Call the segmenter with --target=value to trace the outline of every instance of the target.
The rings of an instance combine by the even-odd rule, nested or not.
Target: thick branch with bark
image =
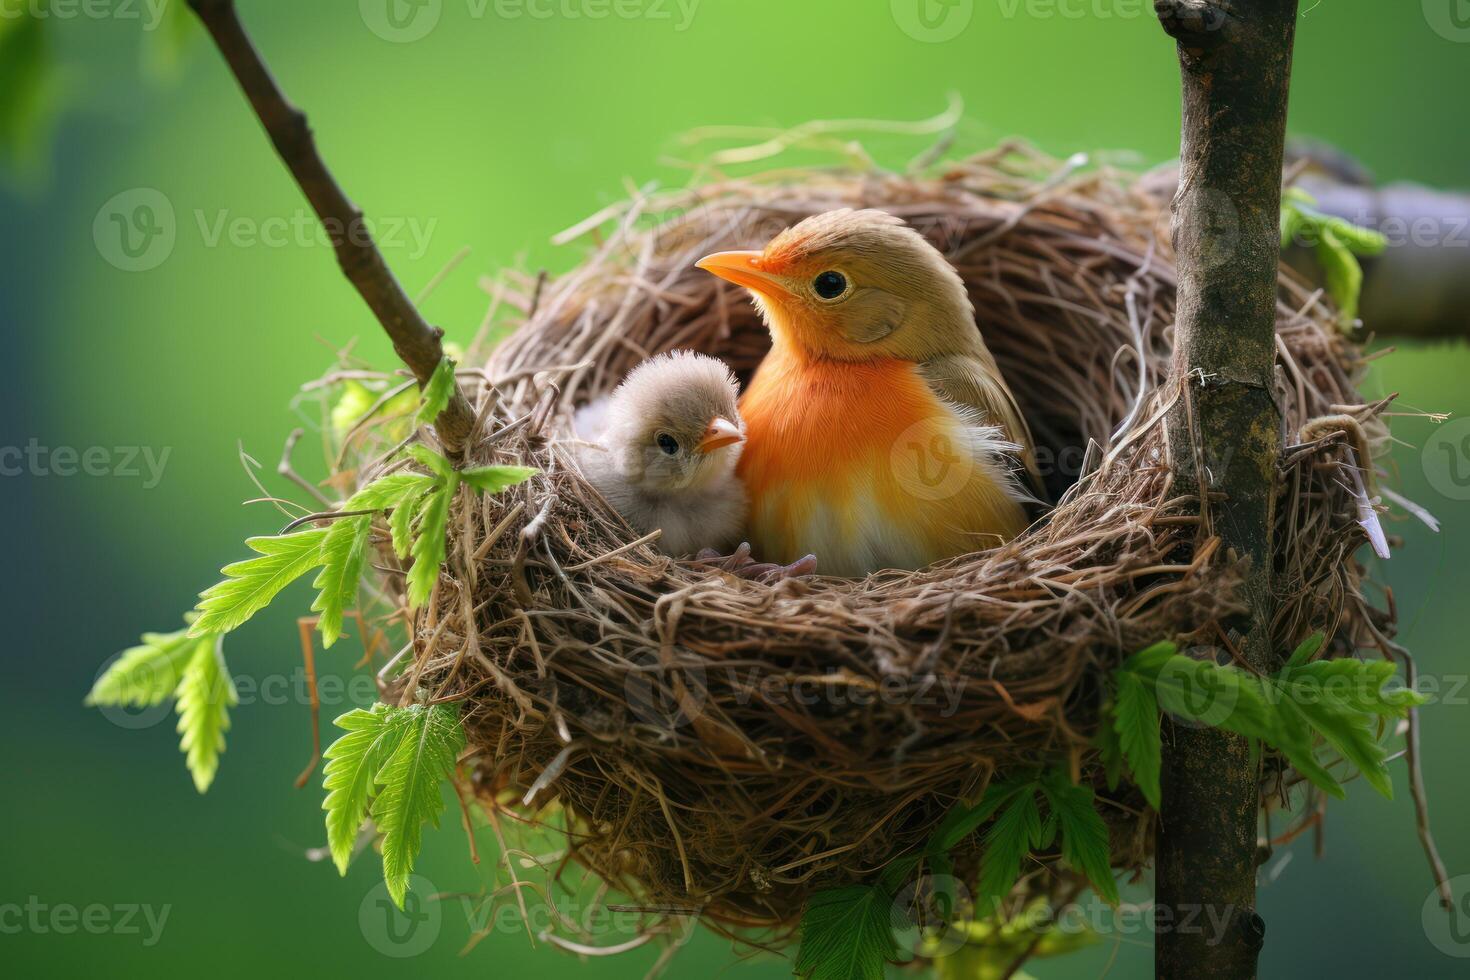
[[[1179,277],[1174,372],[1182,394],[1167,423],[1177,487],[1200,500],[1202,535],[1219,535],[1228,557],[1248,563],[1244,594],[1250,612],[1232,627],[1240,653],[1256,670],[1270,670],[1271,556],[1275,472],[1281,445],[1281,415],[1273,397],[1281,172],[1297,0],[1154,0],[1162,27],[1176,39],[1182,79],[1181,175],[1174,203],[1174,237]],[[1156,873],[1156,974],[1169,980],[1254,977],[1265,925],[1255,911],[1258,781],[1245,740],[1217,729],[1175,726],[1167,733]]]
[[[362,212],[354,205],[336,181],[318,151],[305,114],[288,101],[243,27],[232,0],[188,0],[220,51],[281,158],[300,187],[326,230],[341,269],[388,335],[398,356],[423,387],[443,359],[442,331],[426,323],[387,265],[372,237]],[[434,424],[441,441],[450,453],[460,453],[473,428],[475,415],[459,389]]]

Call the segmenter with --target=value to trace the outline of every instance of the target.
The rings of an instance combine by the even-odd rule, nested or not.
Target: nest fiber
[[[1013,145],[919,176],[808,171],[709,182],[689,191],[635,198],[595,216],[568,236],[592,241],[589,258],[569,275],[509,290],[523,323],[466,382],[481,421],[469,461],[534,465],[541,474],[502,496],[460,496],[445,573],[413,627],[416,683],[437,698],[462,700],[476,792],[487,805],[531,821],[553,819],[567,833],[569,856],[647,906],[686,910],[727,929],[788,928],[813,890],[861,880],[928,836],[947,807],[976,795],[994,772],[1067,760],[1084,779],[1096,773],[1091,749],[1106,673],[1137,648],[1162,639],[1224,643],[1220,622],[1240,610],[1233,586],[1241,573],[1197,517],[1199,501],[1171,491],[1171,447],[1162,416],[1187,391],[1169,376],[1176,282],[1167,224],[1172,182],[1103,170],[1077,173]],[[948,256],[968,284],[982,332],[1031,423],[1056,506],[1013,542],[918,571],[763,583],[662,555],[627,527],[578,473],[568,418],[578,405],[609,391],[644,357],[681,347],[720,356],[746,379],[768,347],[767,333],[743,292],[694,268],[694,260],[714,250],[757,247],[806,216],[839,207],[880,208],[904,218]],[[1277,399],[1285,424],[1276,509],[1273,642],[1284,650],[1321,628],[1339,653],[1385,641],[1391,618],[1363,600],[1358,450],[1383,444],[1378,405],[1364,405],[1355,385],[1363,361],[1322,296],[1283,271],[1280,284]],[[1150,815],[1137,797],[1111,801],[1115,862],[1126,870],[1146,862]]]

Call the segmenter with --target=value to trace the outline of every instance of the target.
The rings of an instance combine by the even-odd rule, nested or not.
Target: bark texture
[[[1226,556],[1249,563],[1244,592],[1251,612],[1231,628],[1237,652],[1258,670],[1270,670],[1271,556],[1274,475],[1282,441],[1280,411],[1273,398],[1280,194],[1287,103],[1297,0],[1155,0],[1161,25],[1177,42],[1182,80],[1181,178],[1173,206],[1179,281],[1174,370],[1182,392],[1169,419],[1169,446],[1179,490],[1200,499],[1202,537],[1220,536]],[[1258,787],[1245,740],[1213,729],[1174,726],[1165,733],[1162,815],[1157,843],[1156,974],[1169,980],[1254,977],[1265,924],[1255,912]]]
[[[240,22],[233,0],[187,0],[220,51],[281,158],[297,182],[326,230],[340,267],[388,335],[398,356],[423,386],[427,383],[443,357],[442,331],[426,323],[385,262],[361,213],[336,181],[318,151],[306,116],[287,100]],[[472,431],[475,416],[459,388],[434,425],[442,443],[451,454],[458,454]]]

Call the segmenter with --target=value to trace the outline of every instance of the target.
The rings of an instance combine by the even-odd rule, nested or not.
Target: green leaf
[[[320,592],[310,609],[320,614],[318,624],[325,648],[330,648],[340,636],[345,610],[356,604],[358,588],[365,560],[366,548],[371,536],[372,515],[361,515],[336,521],[330,528],[321,546],[322,570],[312,585]]]
[[[340,874],[346,874],[358,833],[367,815],[369,801],[376,788],[378,773],[397,748],[407,728],[409,712],[376,702],[370,710],[358,709],[339,716],[333,724],[345,731],[324,753],[323,787],[328,792],[323,803],[329,848]]]
[[[1178,652],[1176,644],[1168,641],[1160,641],[1133,654],[1120,666],[1122,670],[1145,676],[1155,676]]]
[[[1356,255],[1365,256],[1375,256],[1381,254],[1387,248],[1387,240],[1384,235],[1374,230],[1357,225],[1340,217],[1322,215],[1321,220],[1323,227],[1329,230]]]
[[[419,442],[408,447],[405,451],[408,456],[422,465],[435,475],[443,479],[449,478],[454,472],[454,466],[448,459]]]
[[[448,404],[456,390],[455,367],[454,361],[448,357],[443,357],[439,363],[427,384],[423,386],[421,404],[417,417],[418,425],[431,425]]]
[[[1125,668],[1116,672],[1117,691],[1114,724],[1122,754],[1126,759],[1134,781],[1156,811],[1161,805],[1162,746],[1158,703],[1153,693],[1135,673]]]
[[[1385,684],[1395,676],[1394,664],[1386,661],[1365,662],[1352,657],[1303,663],[1295,656],[1269,683],[1280,702],[1286,744],[1281,746],[1295,766],[1319,786],[1327,772],[1312,759],[1312,733],[1320,735],[1342,758],[1358,769],[1368,784],[1385,797],[1392,798],[1392,781],[1386,763],[1387,752],[1378,740],[1379,717],[1400,717],[1424,698],[1406,689],[1384,691]]]
[[[212,637],[198,638],[190,637],[185,629],[169,634],[146,633],[141,637],[141,645],[124,650],[98,679],[84,701],[87,706],[103,705],[145,707],[155,705],[175,694],[184,675],[185,669],[200,642],[212,642]]]
[[[533,468],[518,466],[486,466],[459,471],[461,480],[481,492],[494,494],[524,482],[538,471]]]
[[[1099,895],[1115,908],[1120,902],[1116,881],[1112,871],[1109,833],[1105,823],[1093,806],[1094,794],[1091,788],[1072,784],[1064,772],[1053,770],[1041,782],[1042,790],[1059,825],[1062,856],[1069,866],[1086,876]]]
[[[226,578],[201,594],[197,609],[200,614],[190,628],[190,635],[197,637],[207,634],[225,633],[236,628],[265,606],[283,589],[306,572],[322,563],[321,546],[328,533],[327,529],[312,529],[282,536],[250,538],[245,543],[261,556],[226,566],[222,571]]]
[[[219,757],[225,747],[225,734],[229,728],[228,709],[238,703],[237,693],[224,663],[220,636],[200,638],[195,644],[193,655],[186,666],[177,692],[178,732],[181,736],[180,746],[198,792],[206,793],[218,769]]]
[[[882,980],[885,963],[896,958],[898,951],[892,934],[892,897],[872,885],[855,885],[817,892],[809,899],[800,924],[800,944],[794,968],[795,975],[813,980]]]
[[[1016,779],[1008,780],[992,779],[979,803],[972,807],[957,805],[948,811],[931,837],[927,853],[947,853],[993,816],[996,811],[1018,793],[1035,787],[1031,779]]]
[[[407,576],[408,596],[410,607],[419,607],[428,601],[438,577],[446,552],[446,538],[449,509],[458,485],[457,475],[451,474],[442,487],[429,493],[423,501],[419,514],[417,531],[411,547],[412,564]]]
[[[1325,284],[1329,293],[1339,308],[1341,320],[1344,325],[1349,325],[1356,319],[1363,280],[1362,267],[1351,249],[1331,227],[1320,228],[1320,239],[1315,250],[1316,256],[1323,269]]]
[[[397,473],[379,479],[356,492],[343,507],[344,511],[385,510],[395,507],[414,494],[423,492],[434,485],[436,477],[414,473]]]
[[[427,707],[414,705],[404,710],[410,714],[404,723],[405,729],[392,753],[374,779],[380,788],[371,807],[372,816],[383,835],[382,847],[384,876],[391,898],[401,909],[414,862],[421,848],[423,824],[430,821],[436,826],[443,807],[440,785],[452,771],[458,754],[465,744],[463,729],[459,723],[457,705],[437,705]]]
[[[1034,847],[1042,846],[1044,836],[1043,823],[1036,798],[1037,783],[1027,784],[1007,799],[986,835],[977,886],[976,907],[983,914],[994,914],[1019,879],[1023,861]]]
[[[1309,663],[1321,647],[1324,641],[1324,635],[1319,632],[1311,635],[1295,649],[1285,666],[1289,669],[1301,667]]]
[[[396,555],[401,559],[408,558],[412,548],[412,531],[413,525],[426,496],[432,491],[432,486],[409,494],[394,507],[389,522],[393,548]]]
[[[1278,732],[1278,720],[1268,701],[1260,679],[1237,669],[1181,655],[1172,656],[1154,675],[1141,675],[1143,680],[1151,685],[1160,708],[1173,715],[1254,738],[1270,741]]]

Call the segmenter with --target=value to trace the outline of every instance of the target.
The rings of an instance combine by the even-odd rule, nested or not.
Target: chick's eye
[[[843,274],[835,271],[826,271],[818,275],[813,282],[813,289],[819,297],[830,300],[840,297],[847,289],[847,280]]]
[[[671,456],[675,455],[679,450],[679,445],[676,439],[668,433],[660,433],[657,437],[657,445],[664,454]]]

